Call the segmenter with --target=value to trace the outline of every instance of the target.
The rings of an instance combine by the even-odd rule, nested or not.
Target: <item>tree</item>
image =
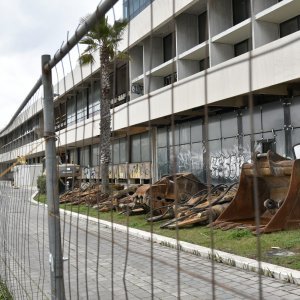
[[[82,44],[86,45],[86,48],[80,57],[80,64],[94,64],[94,59],[93,54],[99,49],[100,61],[100,78],[101,82],[100,105],[100,157],[101,173],[102,191],[106,194],[109,190],[109,165],[111,156],[110,151],[111,126],[110,103],[110,97],[109,97],[111,88],[110,77],[112,61],[116,58],[122,56],[120,52],[117,51],[117,45],[122,39],[122,34],[128,22],[121,20],[115,21],[113,25],[108,24],[107,17],[102,17],[80,42]],[[84,17],[83,22],[87,19]]]

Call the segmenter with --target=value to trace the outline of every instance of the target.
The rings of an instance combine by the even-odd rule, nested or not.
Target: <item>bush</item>
[[[9,291],[6,286],[1,280],[0,278],[0,299],[11,300],[13,299]]]
[[[38,177],[37,180],[37,186],[40,194],[46,194],[46,175],[42,175]]]

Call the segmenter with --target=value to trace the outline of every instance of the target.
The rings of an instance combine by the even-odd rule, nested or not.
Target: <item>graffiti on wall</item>
[[[203,163],[202,154],[194,152],[187,150],[188,151],[183,151],[178,154],[177,159],[178,168],[178,172],[184,172],[194,170],[199,170],[203,168]]]
[[[212,179],[220,179],[228,181],[234,181],[238,179],[241,173],[241,168],[244,163],[251,161],[251,153],[250,148],[239,149],[235,146],[234,148],[216,152],[212,152],[210,155],[210,172]],[[203,150],[198,152],[187,150],[179,152],[176,157],[176,172],[193,172],[197,177],[201,178],[204,172],[203,154]],[[166,172],[167,169],[172,172],[172,166],[166,166],[164,162],[159,162],[159,172]]]
[[[97,175],[96,172],[96,168],[87,166],[84,166],[82,169],[82,178],[85,179],[96,179]]]
[[[234,149],[230,151],[225,151],[213,154],[210,157],[210,169],[212,178],[222,178],[228,180],[237,180],[239,177],[241,172],[241,168],[243,164],[251,160],[251,153],[249,149],[243,149],[243,151],[239,151],[238,149]]]
[[[136,179],[147,179],[151,178],[151,163],[146,162],[144,163],[137,163],[129,164],[129,178]]]

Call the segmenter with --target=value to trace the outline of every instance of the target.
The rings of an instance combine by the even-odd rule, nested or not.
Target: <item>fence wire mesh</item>
[[[57,286],[53,285],[54,269],[59,260],[63,261],[63,291],[57,299],[299,299],[299,277],[295,271],[283,268],[279,273],[268,263],[261,235],[268,223],[284,205],[287,184],[283,182],[287,172],[292,172],[297,192],[297,164],[281,163],[285,156],[291,158],[291,146],[300,140],[297,91],[299,70],[284,82],[263,78],[258,74],[284,55],[293,55],[299,42],[300,32],[272,41],[262,35],[256,38],[258,30],[271,30],[260,11],[278,8],[294,1],[283,1],[277,4],[258,0],[246,1],[226,1],[228,5],[247,5],[249,12],[246,17],[231,28],[237,34],[231,36],[225,24],[227,9],[219,5],[223,1],[182,1],[168,0],[138,1],[124,0],[128,22],[120,47],[126,54],[110,62],[109,89],[110,113],[111,121],[109,176],[110,183],[108,193],[103,192],[101,177],[104,160],[100,147],[100,114],[103,107],[99,100],[104,94],[99,51],[93,54],[95,63],[86,65],[79,62],[84,50],[82,43],[75,43],[75,48],[67,49],[69,37],[56,54],[64,52],[62,59],[51,61],[54,99],[53,124],[55,128],[57,183],[59,195],[55,200],[60,209],[59,222],[61,227],[53,234],[60,234],[62,257],[56,257],[50,250],[48,218],[53,216],[49,211],[46,189],[57,189],[45,184],[50,173],[45,172],[45,144],[54,137],[52,133],[44,132],[44,93],[40,85],[25,102],[21,110],[1,133],[0,230],[0,281],[6,285],[13,299],[55,299]],[[227,238],[237,245],[245,235],[250,241],[245,247],[254,249],[250,255],[254,260],[224,253],[220,241]],[[251,204],[243,211],[236,205],[234,215],[215,222],[238,192],[246,199],[251,193]],[[299,225],[299,199],[295,200],[281,220],[285,219]],[[276,212],[267,217],[261,199],[275,201],[279,203]],[[216,227],[237,228],[223,238]],[[284,157],[279,158],[263,154],[257,156],[257,151],[264,152],[275,150]],[[118,14],[111,5],[111,24],[116,23]],[[224,18],[217,27],[217,16],[221,11]],[[266,175],[261,168],[275,169]],[[294,231],[292,239],[299,240],[299,233]],[[275,224],[274,230],[289,228]],[[160,21],[162,10],[166,10],[166,16]],[[268,167],[260,162],[267,157]],[[273,177],[268,181],[263,181],[264,176]],[[281,173],[283,165],[290,169]],[[249,229],[257,235],[254,239],[251,235]],[[260,68],[263,59],[269,60]],[[286,64],[279,61],[279,69]],[[88,22],[83,25],[92,30]],[[270,192],[263,194],[262,187]],[[111,1],[103,1],[107,7]],[[293,68],[287,62],[285,68]]]

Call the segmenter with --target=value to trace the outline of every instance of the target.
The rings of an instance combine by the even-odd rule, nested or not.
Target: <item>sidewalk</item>
[[[240,256],[217,250],[213,250],[209,248],[182,241],[177,242],[176,239],[171,238],[133,228],[127,228],[126,226],[106,221],[69,211],[68,210],[60,209],[61,212],[67,215],[77,216],[83,220],[88,220],[91,222],[99,223],[106,228],[112,228],[119,232],[127,233],[128,230],[129,235],[175,249],[179,246],[181,251],[205,258],[210,259],[213,257],[216,262],[221,263],[245,270],[258,273],[259,271],[259,265],[257,260],[247,258]],[[277,279],[286,282],[300,285],[300,271],[295,270],[283,267],[268,263],[261,262],[261,273],[265,276]],[[35,195],[32,198],[32,203],[41,204],[34,200],[33,201]]]

